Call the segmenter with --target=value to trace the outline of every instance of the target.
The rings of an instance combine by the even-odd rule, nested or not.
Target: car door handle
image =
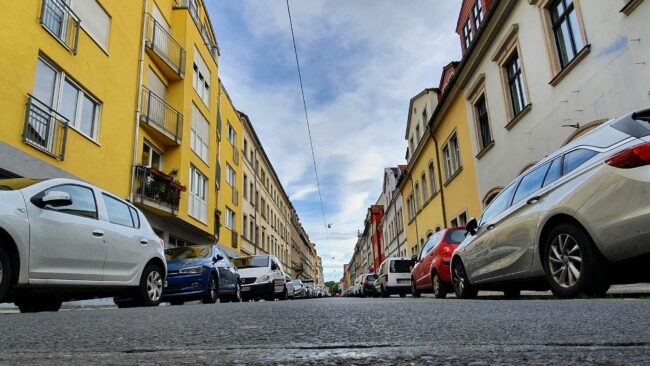
[[[486,229],[490,231],[494,229],[495,229],[495,224],[491,224],[489,225],[488,225]]]
[[[92,233],[93,236],[96,237],[100,238],[104,236],[104,231],[100,230],[94,230]]]
[[[145,238],[141,238],[143,239],[140,239],[140,244],[144,245],[149,244],[149,240]]]
[[[530,198],[527,202],[528,205],[533,205],[539,202],[541,198],[540,196],[537,196]]]

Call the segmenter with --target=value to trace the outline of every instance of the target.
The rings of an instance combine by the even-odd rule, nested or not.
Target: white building
[[[402,173],[401,167],[389,167],[384,170],[383,196],[385,197],[385,209],[382,221],[384,241],[384,252],[386,258],[406,255],[406,239],[404,229],[404,222],[402,208],[402,200],[401,191],[396,187]]]

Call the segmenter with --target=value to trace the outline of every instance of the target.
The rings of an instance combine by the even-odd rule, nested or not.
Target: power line
[[[305,96],[303,83],[297,50],[293,24],[289,4],[289,0],[286,0],[287,9],[290,25],[291,32],[296,63],[299,79],[303,105],[306,122],[308,130],[309,139],[313,163],[317,186],[323,220],[324,228],[326,237],[326,241],[328,249],[331,253],[327,228],[328,228],[325,213],[318,173],[314,150],[312,137]]]

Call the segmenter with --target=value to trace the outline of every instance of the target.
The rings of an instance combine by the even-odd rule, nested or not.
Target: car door
[[[221,257],[221,260],[216,261],[214,265],[218,272],[219,280],[219,289],[227,292],[231,292],[235,291],[235,284],[236,280],[234,275],[234,271],[232,270],[232,266],[226,255],[219,250],[216,246],[213,246],[213,258]]]
[[[437,232],[432,235],[427,242],[423,248],[419,258],[419,264],[414,277],[416,284],[417,288],[423,288],[427,287],[431,284],[430,273],[430,268],[432,260],[433,253],[433,249],[440,241],[441,237],[441,233]]]
[[[75,280],[84,281],[101,281],[107,248],[105,233],[107,224],[99,219],[96,193],[93,188],[79,184],[64,184],[51,187],[37,194],[30,199],[31,204],[27,203],[30,225],[29,279]],[[65,204],[43,204],[42,198],[52,192],[62,192],[68,194],[72,201]]]
[[[101,202],[105,210],[106,218],[109,224],[106,233],[106,238],[108,245],[104,270],[103,280],[111,282],[128,282],[139,276],[142,267],[148,258],[150,239],[150,235],[141,229],[141,219],[138,212],[124,201],[105,193],[101,193]]]
[[[495,230],[504,211],[509,207],[513,193],[516,187],[515,182],[503,190],[484,211],[479,222],[479,226],[477,232],[468,240],[463,249],[463,260],[468,278],[473,282],[479,282],[486,280],[495,276],[495,272],[499,269],[499,260],[498,249]]]

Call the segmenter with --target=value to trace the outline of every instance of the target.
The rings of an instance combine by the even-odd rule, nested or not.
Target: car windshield
[[[301,281],[299,280],[294,280],[293,283],[294,286],[299,286],[301,285]]]
[[[315,288],[315,287],[314,283],[308,283],[310,282],[304,284],[306,285],[306,286],[311,288]]]
[[[412,261],[408,260],[394,260],[390,262],[390,272],[393,273],[411,273]]]
[[[269,258],[265,256],[252,256],[248,257],[241,257],[233,259],[233,264],[239,269],[250,268],[267,267],[269,263]]]
[[[44,180],[36,179],[18,178],[16,179],[0,179],[0,191],[9,191],[23,189]]]
[[[449,231],[446,236],[444,241],[447,243],[452,244],[460,244],[465,238],[466,231],[464,230],[452,230],[454,231]]]
[[[188,259],[209,258],[211,253],[210,246],[189,246],[185,247],[181,247],[166,249],[165,254],[167,260],[183,260]]]
[[[367,276],[366,277],[366,278],[369,282],[373,282],[375,279],[374,275],[369,275]]]

